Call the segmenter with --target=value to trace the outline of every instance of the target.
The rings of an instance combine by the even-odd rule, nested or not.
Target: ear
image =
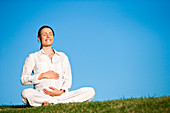
[[[41,39],[38,35],[38,39],[41,43]]]

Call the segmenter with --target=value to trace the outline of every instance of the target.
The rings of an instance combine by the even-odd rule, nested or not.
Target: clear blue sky
[[[55,30],[55,41],[53,47],[58,51],[65,52],[68,56],[71,64],[73,77],[73,82],[71,90],[74,90],[82,87],[89,86],[93,87],[96,91],[96,95],[93,101],[98,101],[113,100],[123,98],[135,98],[152,96],[157,97],[169,95],[170,97],[170,6],[170,2],[167,0],[142,1],[138,2],[130,0],[123,1],[115,0],[104,1],[104,0],[96,1],[84,0],[80,1],[76,0],[72,1],[56,1],[42,0],[25,2],[17,1],[14,2],[5,0],[7,1],[0,1],[0,60],[0,105],[9,104],[22,104],[21,95],[22,90],[26,88],[32,87],[32,85],[26,86],[21,86],[20,79],[23,65],[27,56],[31,53],[39,50],[40,44],[37,39],[37,33],[39,28],[43,25],[49,25]]]

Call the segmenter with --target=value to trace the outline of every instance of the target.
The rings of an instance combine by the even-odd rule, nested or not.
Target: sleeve
[[[61,89],[65,90],[65,92],[68,92],[71,87],[72,83],[72,77],[70,64],[67,56],[64,54],[65,55],[63,63],[63,75],[64,79],[63,77],[64,81],[62,85]]]
[[[34,59],[33,54],[30,54],[27,58],[23,67],[21,78],[21,84],[24,85],[37,84],[39,80],[38,79],[38,78],[40,74],[36,74],[32,75],[31,74],[35,66],[35,62]]]

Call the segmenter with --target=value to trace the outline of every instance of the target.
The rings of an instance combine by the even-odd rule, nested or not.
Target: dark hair
[[[45,28],[48,28],[52,30],[53,34],[54,37],[55,35],[55,34],[52,28],[46,25],[42,26],[38,31],[38,38],[39,36],[41,40],[41,30]],[[42,44],[40,48],[41,50],[42,48]]]
[[[50,27],[46,25],[42,26],[38,31],[38,37],[42,38],[41,37],[41,30],[45,28],[50,28],[52,30],[53,34],[53,37],[55,35],[53,29]]]

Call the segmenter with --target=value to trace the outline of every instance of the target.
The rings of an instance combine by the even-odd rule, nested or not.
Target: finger
[[[51,91],[47,90],[48,89],[43,89],[44,93],[49,95],[50,93],[51,95]]]
[[[53,90],[55,90],[57,89],[51,86],[49,88]]]
[[[48,92],[50,91],[45,88],[43,90],[44,91]]]
[[[59,73],[58,75],[58,79],[60,77]]]
[[[52,70],[50,70],[51,73],[56,73]]]
[[[47,91],[46,94],[50,96],[53,96],[53,92],[51,91]]]
[[[47,89],[43,89],[44,93],[47,94],[48,94],[48,90]]]
[[[44,88],[43,91],[47,91],[48,90]]]
[[[48,92],[46,91],[43,92],[46,94],[48,94]]]
[[[56,74],[55,77],[56,80],[58,80],[60,76],[59,74]]]

